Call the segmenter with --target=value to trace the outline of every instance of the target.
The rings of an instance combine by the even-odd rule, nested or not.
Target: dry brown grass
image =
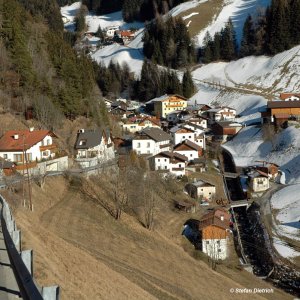
[[[179,16],[182,17],[186,16],[194,12],[198,14],[191,17],[185,20],[185,22],[187,25],[190,20],[191,22],[188,28],[191,37],[195,36],[197,34],[211,23],[214,17],[215,16],[216,16],[220,13],[223,6],[223,0],[210,0],[206,2],[205,2],[194,8],[188,10],[180,14]]]
[[[182,225],[187,218],[196,216],[177,212],[167,203],[162,204],[158,213],[155,225],[155,230],[151,232],[142,227],[135,218],[123,213],[121,221],[116,221],[102,208],[87,199],[75,189],[70,189],[65,179],[61,178],[48,178],[43,191],[35,185],[33,188],[34,214],[19,207],[15,213],[17,223],[21,228],[26,247],[34,249],[35,275],[39,283],[43,285],[58,284],[62,287],[62,299],[200,299],[249,299],[248,295],[241,294],[237,295],[228,293],[231,287],[270,287],[270,285],[245,272],[233,268],[220,273],[212,271],[204,261],[194,259],[191,255],[192,251],[190,246],[181,235]],[[281,292],[275,291],[272,299],[289,299],[292,298]],[[262,299],[270,295],[250,295],[254,299]]]

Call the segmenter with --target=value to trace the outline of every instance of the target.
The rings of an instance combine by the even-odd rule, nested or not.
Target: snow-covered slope
[[[277,135],[264,132],[259,126],[249,126],[241,130],[238,135],[224,145],[224,148],[230,151],[235,161],[236,165],[240,166],[244,166],[256,164],[255,161],[260,160],[264,160],[278,164],[281,170],[285,172],[286,178],[286,183],[291,184],[300,183],[300,129],[292,126],[284,130]]]
[[[300,75],[300,46],[297,46],[289,50],[281,53],[273,57],[261,56],[256,57],[252,56],[227,63],[222,62],[209,64],[197,69],[193,73],[193,77],[197,80],[207,80],[213,82],[220,83],[228,86],[235,87],[241,86],[259,91],[266,89],[276,92],[289,90],[290,91],[298,91],[300,88],[299,73]]]
[[[169,15],[172,15],[170,16],[175,17],[184,12],[192,8],[196,7],[200,4],[209,1],[207,0],[192,0],[183,3],[173,8],[169,11]]]
[[[200,46],[203,44],[203,40],[205,35],[207,31],[213,36],[217,32],[221,31],[221,30],[225,25],[229,18],[231,18],[233,22],[235,29],[238,43],[241,39],[243,26],[246,19],[249,14],[254,15],[259,9],[266,8],[270,4],[271,0],[225,0],[224,3],[225,4],[222,10],[218,16],[215,16],[213,20],[210,25],[201,31],[195,38],[195,43]]]

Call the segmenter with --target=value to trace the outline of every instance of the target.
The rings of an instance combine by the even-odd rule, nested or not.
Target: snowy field
[[[300,183],[300,128],[290,127],[284,130],[280,134],[274,135],[273,142],[264,140],[263,136],[263,132],[258,126],[250,126],[242,129],[238,135],[224,145],[224,148],[230,151],[234,158],[236,165],[241,166],[246,166],[255,164],[255,161],[260,160],[264,160],[278,164],[281,170],[285,172],[287,184],[291,184]]]
[[[294,239],[300,241],[300,184],[295,184],[297,185],[292,185],[285,188],[279,191],[272,196],[271,200],[271,204],[272,208],[280,210],[276,217],[276,226],[277,232],[281,235],[287,236],[289,238]]]
[[[259,10],[266,7],[270,4],[271,0],[225,0],[224,6],[222,10],[218,16],[215,16],[213,20],[209,26],[201,31],[195,38],[196,45],[201,46],[203,45],[203,40],[207,31],[213,36],[216,32],[220,32],[225,25],[229,18],[231,18],[236,32],[237,41],[240,42],[242,37],[242,31],[244,23],[246,19],[249,14],[253,15]]]

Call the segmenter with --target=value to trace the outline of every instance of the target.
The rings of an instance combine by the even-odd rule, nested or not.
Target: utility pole
[[[29,202],[29,208],[32,212],[33,210],[32,199],[31,186],[30,175],[28,165],[28,160],[26,151],[25,146],[25,136],[24,134],[22,135],[23,139],[23,156],[22,160],[23,164],[22,168],[23,172],[23,206],[25,207],[26,204],[25,199],[25,189],[24,185],[25,175],[27,175],[28,190]],[[26,174],[25,171],[25,166],[26,168]]]

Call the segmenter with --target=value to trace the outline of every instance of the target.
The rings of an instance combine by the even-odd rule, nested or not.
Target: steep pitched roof
[[[184,162],[188,160],[188,158],[184,155],[179,154],[179,153],[167,151],[163,151],[165,152],[158,153],[158,154],[154,156],[157,157],[164,157],[169,158],[175,160],[183,161]]]
[[[188,149],[196,151],[200,151],[202,148],[198,145],[189,140],[184,140],[184,141],[176,145],[174,148],[175,151],[184,150],[186,150],[187,147]]]
[[[157,142],[160,142],[168,140],[168,141],[171,140],[171,136],[159,128],[146,128],[142,130],[140,134],[143,135],[145,135]]]
[[[21,151],[29,149],[36,144],[41,141],[48,135],[50,135],[56,137],[56,135],[52,132],[48,130],[32,130],[34,131],[26,130],[12,130],[8,131],[1,137],[0,142],[0,151]],[[18,135],[18,139],[13,138],[17,135]]]
[[[228,229],[229,229],[230,221],[230,215],[224,210],[220,209],[216,209],[212,211],[207,213],[201,217],[199,224],[199,230],[201,230],[208,226],[213,225],[221,228],[225,230]]]
[[[77,135],[77,138],[75,144],[75,149],[88,149],[92,148],[101,144],[101,141],[104,134],[105,139],[106,138],[110,136],[110,134],[109,129],[103,129],[97,128],[99,129],[85,130],[83,132],[79,131]]]

